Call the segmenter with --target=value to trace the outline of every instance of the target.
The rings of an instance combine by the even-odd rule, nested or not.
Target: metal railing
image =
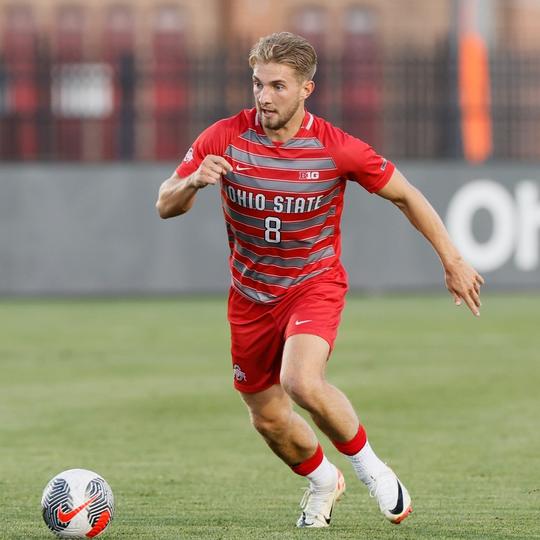
[[[79,161],[153,160],[179,160],[201,130],[219,118],[231,115],[252,104],[250,72],[243,50],[221,51],[214,55],[182,56],[174,66],[139,61],[131,54],[124,54],[113,63],[99,60],[75,64],[54,62],[43,50],[34,59],[6,62],[0,57],[0,161],[58,160]],[[316,78],[317,88],[307,105],[309,109],[368,142],[390,158],[435,159],[461,157],[459,104],[457,99],[455,61],[443,46],[428,53],[403,49],[389,57],[350,60],[345,56],[322,56]],[[491,111],[493,130],[493,158],[509,160],[539,160],[540,154],[540,56],[499,50],[491,55]]]

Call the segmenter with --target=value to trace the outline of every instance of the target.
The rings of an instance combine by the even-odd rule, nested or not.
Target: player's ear
[[[302,95],[303,99],[307,99],[313,92],[315,88],[315,84],[314,81],[310,80],[311,81],[305,81],[303,84],[302,91]]]

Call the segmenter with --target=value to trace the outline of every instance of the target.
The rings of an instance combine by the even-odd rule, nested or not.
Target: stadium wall
[[[154,207],[158,186],[171,172],[174,165],[137,164],[104,165],[39,164],[5,165],[0,168],[0,295],[94,295],[157,294],[225,291],[229,283],[226,238],[217,189],[209,188],[200,193],[195,208],[183,217],[165,221],[159,219]],[[467,257],[484,275],[490,287],[497,289],[540,289],[540,174],[537,166],[506,163],[472,167],[460,162],[402,162],[399,166],[409,179],[423,191],[444,219],[454,238]],[[436,255],[394,206],[354,185],[348,185],[343,223],[343,260],[349,274],[352,288],[369,291],[443,289],[443,275]]]

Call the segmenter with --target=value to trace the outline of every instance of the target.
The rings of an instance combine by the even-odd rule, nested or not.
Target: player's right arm
[[[232,170],[231,166],[223,157],[209,154],[203,160],[198,168],[192,174],[182,179],[175,170],[172,176],[163,182],[160,187],[156,207],[161,218],[165,219],[177,216],[185,213],[190,210],[194,203],[197,191],[209,185],[215,185],[219,180],[221,176]]]

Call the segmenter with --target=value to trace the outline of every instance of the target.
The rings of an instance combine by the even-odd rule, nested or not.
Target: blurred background
[[[400,538],[539,539],[540,433],[538,426],[540,283],[540,0],[0,0],[0,537],[29,540],[45,538],[38,497],[52,475],[75,466],[102,473],[114,490],[119,512],[107,539],[211,539],[301,538],[292,532],[301,482],[267,452],[252,429],[231,386],[225,295],[230,282],[226,236],[218,187],[202,190],[192,211],[179,218],[161,221],[155,209],[158,188],[183,158],[196,136],[212,122],[252,106],[252,82],[247,60],[250,47],[261,35],[286,30],[302,34],[314,44],[320,57],[315,90],[306,107],[374,146],[424,192],[441,216],[462,253],[486,278],[481,319],[454,308],[445,288],[441,265],[430,246],[394,206],[354,185],[347,186],[342,229],[342,257],[354,293],[350,295],[328,376],[351,398],[379,451],[402,475],[415,499],[415,513]],[[397,538],[353,484],[326,539]],[[330,443],[329,458],[341,459]]]
[[[195,137],[210,123],[252,105],[248,49],[259,36],[286,29],[307,36],[319,53],[316,89],[307,108],[366,141],[395,163],[423,190],[441,214],[460,249],[497,289],[540,288],[539,253],[540,207],[538,162],[540,155],[540,0],[340,0],[311,2],[303,0],[92,0],[0,0],[0,294],[105,294],[221,291],[227,288],[226,244],[217,190],[205,190],[196,211],[178,221],[160,222],[153,207],[159,185],[181,160]],[[441,267],[429,248],[392,208],[350,186],[344,227],[344,257],[353,288],[365,290],[428,289],[441,286]]]

